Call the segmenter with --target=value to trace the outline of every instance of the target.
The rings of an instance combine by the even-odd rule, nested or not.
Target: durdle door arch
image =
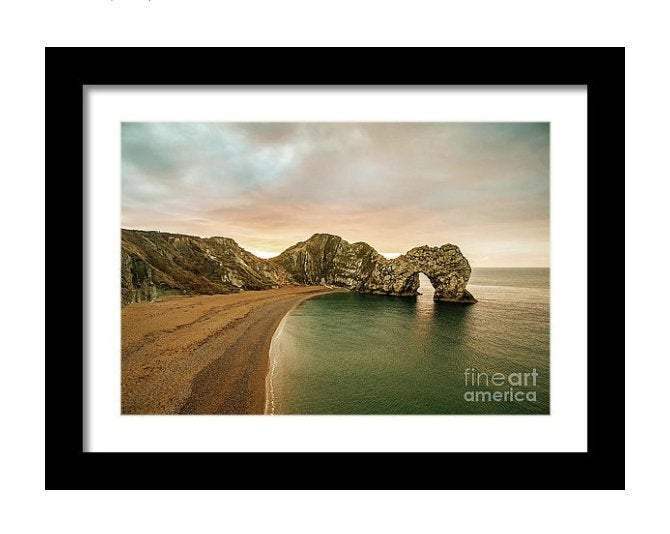
[[[365,242],[349,243],[338,236],[327,234],[317,234],[287,249],[278,256],[267,260],[255,256],[242,248],[230,238],[218,237],[207,238],[158,232],[122,230],[122,304],[152,299],[168,294],[220,294],[233,293],[243,290],[259,290],[291,285],[324,285],[340,287],[362,293],[398,296],[414,296],[418,294],[419,273],[425,273],[435,289],[434,300],[464,304],[478,302],[467,290],[471,269],[468,261],[456,245],[446,244],[439,247],[419,246],[394,259],[385,258]]]

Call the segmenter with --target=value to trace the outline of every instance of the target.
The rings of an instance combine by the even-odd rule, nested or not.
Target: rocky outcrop
[[[339,237],[327,234],[316,234],[308,240],[295,245],[269,261],[286,271],[292,281],[303,284],[324,284],[344,287],[357,292],[403,296],[416,296],[419,285],[419,273],[424,273],[430,280],[435,289],[434,300],[461,303],[473,303],[477,300],[465,289],[471,273],[470,265],[457,246],[449,244],[438,247],[416,247],[400,257],[390,260],[383,257],[367,244],[360,242],[351,244]]]
[[[312,285],[331,285],[365,293],[405,296],[416,296],[419,285],[419,273],[425,273],[435,288],[434,300],[461,303],[473,303],[477,300],[465,289],[471,273],[470,265],[457,246],[449,244],[438,247],[416,247],[400,257],[390,260],[377,253],[370,245],[360,242],[351,244],[336,235],[316,234],[307,240],[296,244],[272,259],[263,260],[239,247],[232,239],[219,237],[205,238],[155,232],[122,230],[122,303],[154,299],[162,294],[212,294],[273,288],[289,284]]]
[[[418,275],[423,272],[429,279],[435,290],[434,299],[440,301],[463,303],[473,303],[477,301],[466,289],[471,273],[470,265],[457,246],[450,244],[446,244],[439,247],[422,246],[414,248],[405,254],[389,262],[390,268],[395,275],[391,275],[391,280],[396,279],[396,284],[402,281],[403,290],[415,295],[419,285]]]
[[[366,282],[370,277],[377,264],[386,260],[369,245],[361,242],[351,244],[340,237],[328,234],[316,234],[306,241],[300,242],[286,250],[276,257],[268,261],[288,273],[291,280],[297,283],[310,285],[319,284],[334,285],[358,291],[364,291]]]
[[[273,288],[288,283],[287,276],[266,262],[241,248],[232,239],[219,237],[205,238],[159,232],[122,230],[121,272],[122,304],[154,299],[158,296],[168,294],[216,294],[236,292],[243,290],[256,290]]]

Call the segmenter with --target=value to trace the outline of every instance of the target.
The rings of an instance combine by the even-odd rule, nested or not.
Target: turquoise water
[[[272,343],[267,412],[278,414],[549,414],[549,269],[474,269],[468,288],[480,302],[470,306],[433,302],[430,282],[421,274],[421,295],[415,298],[388,297],[350,293],[333,293],[307,300],[289,313],[280,326]]]

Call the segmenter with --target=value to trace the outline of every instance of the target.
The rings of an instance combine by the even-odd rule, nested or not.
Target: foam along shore
[[[270,344],[274,333],[285,314],[304,299],[339,290],[322,286],[288,286],[282,288],[223,295],[208,295],[188,297],[175,297],[148,303],[131,304],[122,308],[122,414],[263,414],[265,406]]]

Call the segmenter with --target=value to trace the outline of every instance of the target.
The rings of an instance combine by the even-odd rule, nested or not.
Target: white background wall
[[[0,26],[2,76],[0,110],[2,253],[0,265],[4,305],[0,309],[3,336],[0,398],[2,409],[0,528],[6,532],[196,532],[200,531],[253,532],[498,532],[538,531],[544,533],[595,530],[605,532],[658,531],[667,527],[668,446],[667,385],[670,357],[665,338],[668,296],[668,170],[667,155],[669,112],[667,13],[662,13],[664,2],[496,0],[451,3],[444,0],[380,1],[246,0],[242,2],[191,0],[103,0],[10,2],[3,4]],[[53,46],[178,45],[355,45],[440,46],[627,45],[627,285],[627,492],[462,492],[43,492],[43,298],[43,168],[44,44]],[[20,272],[10,258],[21,256]]]

